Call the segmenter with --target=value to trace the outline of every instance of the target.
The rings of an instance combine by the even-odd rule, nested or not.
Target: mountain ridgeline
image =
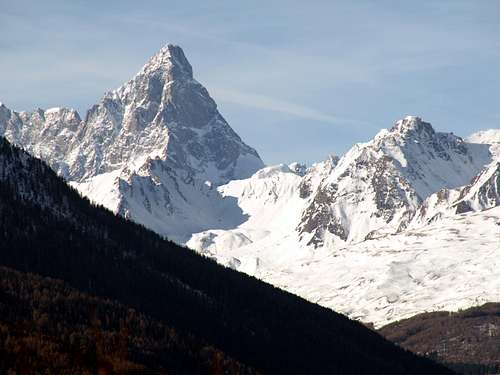
[[[13,111],[0,104],[0,135],[45,161],[58,173],[89,197],[116,213],[145,225],[159,233],[182,242],[186,240],[190,234],[207,228],[207,223],[219,222],[220,216],[213,208],[216,192],[211,191],[211,186],[225,183],[233,179],[247,178],[264,165],[257,152],[242,141],[217,110],[217,105],[204,87],[193,78],[193,71],[180,46],[167,45],[151,58],[133,78],[116,90],[106,93],[99,103],[91,107],[83,121],[75,110],[64,108],[39,109],[31,113]]]

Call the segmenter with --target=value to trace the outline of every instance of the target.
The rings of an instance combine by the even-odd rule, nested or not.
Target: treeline
[[[183,337],[192,334],[224,352],[229,357],[265,373],[308,374],[445,374],[452,371],[397,347],[366,327],[330,310],[311,303],[245,275],[223,267],[187,249],[177,246],[140,226],[117,217],[102,208],[92,206],[42,163],[29,157],[21,151],[0,140],[0,265],[63,280],[74,289],[99,297],[116,300],[174,329]]]

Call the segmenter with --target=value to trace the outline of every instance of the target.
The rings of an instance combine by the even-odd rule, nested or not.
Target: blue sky
[[[246,142],[257,149],[266,163],[300,161],[310,163],[324,159],[330,154],[341,154],[354,143],[368,140],[381,128],[390,127],[395,120],[408,114],[420,115],[437,129],[465,136],[478,129],[500,127],[500,1],[383,1],[216,1],[50,1],[0,0],[0,100],[15,110],[30,110],[37,107],[68,106],[75,108],[82,114],[107,91],[115,88],[133,76],[152,54],[168,42],[182,46],[194,69],[195,77],[204,84],[217,102],[221,113]]]

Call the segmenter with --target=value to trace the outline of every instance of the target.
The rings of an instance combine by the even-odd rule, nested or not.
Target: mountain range
[[[206,89],[193,78],[193,71],[180,46],[167,45],[151,58],[135,77],[117,89],[108,93],[81,118],[76,111],[66,108],[39,109],[33,112],[15,112],[0,104],[0,135],[42,160],[84,196],[118,214],[238,271],[242,271],[317,303],[378,327],[422,312],[446,309],[454,310],[500,299],[500,267],[498,256],[500,237],[500,129],[486,130],[465,138],[435,130],[431,124],[416,116],[406,116],[388,129],[381,130],[371,141],[355,145],[341,157],[334,156],[308,167],[297,163],[266,166],[254,149],[244,143],[223,118]]]
[[[207,223],[216,222],[221,218],[215,210],[212,187],[232,180],[249,177],[264,165],[256,151],[245,144],[231,128],[217,110],[217,106],[204,87],[193,79],[192,68],[179,47],[169,45],[159,50],[134,78],[116,90],[106,93],[100,102],[88,111],[83,122],[76,111],[65,108],[39,109],[31,113],[10,111],[4,105],[0,106],[0,135],[45,161],[59,174],[90,198],[125,217],[143,224],[159,233],[180,241],[190,234],[207,228]]]
[[[453,374],[451,370],[396,346],[369,328],[331,310],[312,303],[244,274],[222,266],[213,261],[164,239],[148,229],[91,204],[70,187],[43,162],[0,138],[0,345],[0,373],[161,374],[318,374],[331,373],[354,374]]]

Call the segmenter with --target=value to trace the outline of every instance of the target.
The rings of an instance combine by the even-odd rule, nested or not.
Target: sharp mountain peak
[[[421,117],[412,115],[409,115],[395,122],[394,126],[392,127],[391,132],[398,133],[404,135],[413,134],[431,136],[435,134],[435,131],[431,123],[423,121]]]
[[[139,74],[148,74],[168,73],[170,80],[188,79],[193,79],[193,70],[191,65],[185,55],[184,52],[180,46],[171,44],[166,44],[155,54],[151,58],[144,66]]]

